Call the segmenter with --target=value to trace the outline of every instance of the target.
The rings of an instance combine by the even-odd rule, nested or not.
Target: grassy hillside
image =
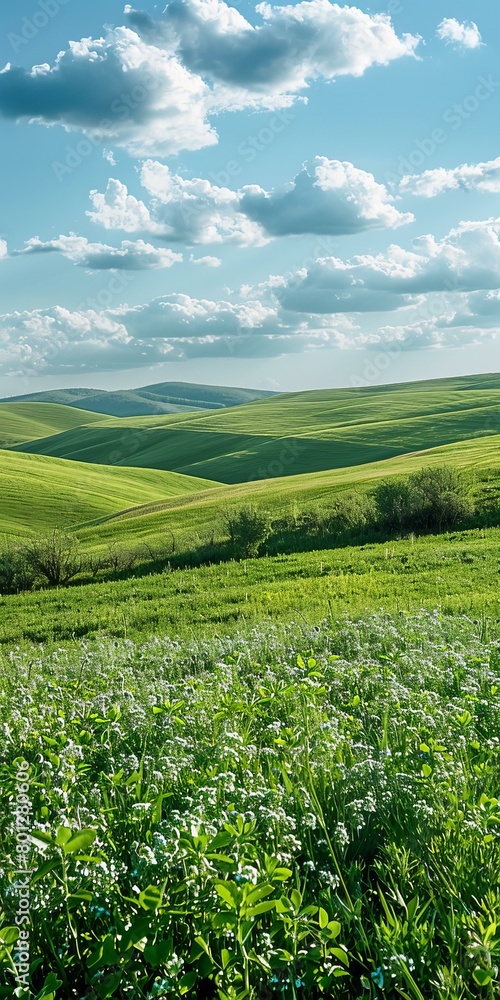
[[[55,435],[78,427],[84,423],[91,423],[95,421],[102,421],[102,415],[94,415],[76,408],[52,403],[40,403],[35,406],[31,403],[16,402],[0,403],[0,448],[5,448],[45,436]]]
[[[133,506],[206,488],[215,484],[173,473],[86,465],[39,456],[0,451],[1,502],[0,507],[0,534],[19,535],[38,532],[54,527],[68,527]]]
[[[233,406],[274,395],[275,393],[257,390],[227,387],[209,386],[178,382],[167,382],[150,385],[136,389],[111,391],[80,388],[44,391],[14,397],[6,402],[53,403],[76,407],[86,410],[119,417],[128,416],[163,414],[215,409]]]
[[[155,418],[133,418],[76,428],[20,446],[21,450],[81,461],[148,468],[166,469],[230,484],[349,467],[386,460],[392,457],[500,432],[500,376],[478,376],[470,380],[463,379],[364,389],[325,390],[281,395],[236,408],[202,414],[186,414]]]
[[[266,621],[317,624],[328,616],[359,615],[371,610],[408,611],[421,608],[439,609],[446,614],[462,613],[477,617],[488,614],[499,620],[498,579],[498,553],[500,545],[500,529],[491,528],[401,541],[248,560],[128,579],[0,597],[0,643],[10,647],[18,643],[57,643],[99,635],[147,640],[160,635],[185,637],[227,634],[240,627]]]
[[[175,537],[176,552],[188,551],[224,534],[224,526],[221,514],[223,509],[251,503],[271,511],[275,516],[294,507],[301,509],[328,504],[336,492],[353,488],[368,489],[382,479],[392,475],[405,475],[427,465],[451,464],[459,468],[475,470],[488,493],[500,491],[500,434],[489,437],[441,447],[376,463],[325,472],[285,477],[274,480],[218,487],[188,495],[179,495],[165,501],[154,501],[81,527],[77,534],[87,548],[105,548],[111,544],[138,546],[146,542],[160,546]]]

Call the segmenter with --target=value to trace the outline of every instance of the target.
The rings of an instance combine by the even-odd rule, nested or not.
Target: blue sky
[[[500,369],[500,150],[498,146],[500,13],[490,1],[393,0],[350,6],[315,0],[280,7],[242,2],[231,8],[218,0],[175,0],[166,7],[145,2],[134,10],[112,0],[23,0],[0,11],[0,124],[3,155],[3,212],[1,224],[0,392],[4,395],[58,386],[125,387],[168,379],[286,389],[369,384]]]

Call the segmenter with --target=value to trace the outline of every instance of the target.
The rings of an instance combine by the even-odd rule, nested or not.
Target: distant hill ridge
[[[220,386],[202,385],[180,382],[163,382],[134,389],[112,391],[81,388],[50,390],[4,398],[0,402],[14,403],[23,402],[33,403],[37,402],[59,404],[106,415],[120,417],[153,415],[223,409],[277,395],[270,391]]]
[[[80,409],[80,420],[75,427],[67,418],[76,412],[70,407],[51,407],[62,410],[59,431],[47,420],[48,430],[36,427],[43,403],[0,403],[0,433],[5,424],[5,447],[23,452],[104,465],[163,470],[227,484],[234,484],[359,466],[500,433],[500,375],[493,374],[406,384],[274,394],[240,406],[220,406],[215,409],[144,416],[121,417],[92,415],[92,420]],[[16,408],[29,410],[24,416],[32,421],[22,430]],[[146,391],[163,388],[151,385]],[[217,390],[206,386],[207,394]]]

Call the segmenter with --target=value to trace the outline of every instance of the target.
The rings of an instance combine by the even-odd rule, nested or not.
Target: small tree
[[[268,538],[270,531],[270,520],[268,514],[259,510],[254,505],[248,505],[236,511],[227,510],[224,514],[225,525],[228,532],[231,545],[236,556],[240,558],[245,558],[257,555],[261,545]]]
[[[55,528],[49,535],[31,541],[25,548],[26,558],[29,566],[38,574],[44,577],[51,586],[57,586],[64,585],[78,573],[81,568],[81,560],[78,553],[78,544],[74,536],[59,531]]]
[[[139,554],[132,550],[117,546],[114,542],[109,547],[107,553],[107,564],[113,571],[118,572],[124,571],[130,569],[137,560]]]

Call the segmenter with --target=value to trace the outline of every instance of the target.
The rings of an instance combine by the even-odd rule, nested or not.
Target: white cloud
[[[143,270],[167,268],[183,260],[182,254],[176,253],[169,249],[156,247],[141,240],[135,241],[122,241],[120,248],[98,243],[91,243],[85,238],[71,233],[68,237],[63,235],[49,241],[43,242],[37,236],[28,240],[24,249],[13,253],[14,256],[57,252],[79,266],[97,270],[109,269],[116,270]]]
[[[398,37],[387,15],[369,15],[354,7],[342,7],[327,0],[311,0],[286,6],[257,5],[256,11],[262,23],[255,26],[221,0],[173,0],[159,21],[126,7],[130,27],[109,28],[101,38],[70,42],[67,50],[59,53],[53,66],[43,63],[28,70],[8,64],[0,72],[0,113],[8,118],[51,125],[59,124],[69,130],[79,130],[109,144],[126,148],[133,156],[167,156],[183,149],[197,150],[218,142],[210,117],[222,111],[243,108],[265,109],[289,107],[298,91],[317,78],[330,80],[343,75],[361,76],[372,65],[386,65],[399,58],[413,55],[420,39],[410,35]]]
[[[166,165],[148,159],[141,168],[141,183],[153,198],[152,211],[155,223],[162,225],[165,238],[186,243],[216,244],[229,242],[243,245],[261,245],[267,241],[261,227],[246,217],[240,210],[239,194],[227,188],[214,185],[209,181],[201,178],[186,179],[179,175],[173,174]]]
[[[0,315],[0,374],[64,374],[127,369],[192,358],[215,357],[272,357],[333,346],[351,325],[342,318],[327,328],[320,320],[311,325],[296,317],[286,317],[279,308],[254,300],[236,303],[193,299],[186,295],[177,294],[165,296],[140,306],[109,309],[97,314],[93,309],[71,312],[58,306],[49,309]]]
[[[146,204],[128,193],[127,187],[118,180],[110,178],[105,193],[91,191],[93,210],[87,213],[93,222],[106,228],[153,234],[171,242],[182,242],[189,245],[233,243],[242,246],[259,246],[276,237],[305,233],[337,235],[355,233],[374,228],[395,228],[414,221],[413,214],[399,212],[385,186],[376,182],[372,174],[357,168],[352,164],[317,156],[282,190],[267,191],[254,184],[237,191],[215,185],[202,178],[187,179],[171,171],[165,164],[149,159],[141,167],[141,183],[152,199]]]
[[[393,325],[356,325],[349,316],[295,315],[255,297],[238,302],[202,300],[179,294],[167,295],[142,305],[103,310],[85,309],[72,312],[59,306],[48,309],[13,313],[0,316],[0,374],[82,374],[98,371],[122,370],[196,358],[270,358],[331,348],[346,349],[366,349],[396,345],[403,350],[416,350],[433,347],[457,347],[496,337],[500,334],[500,295],[497,290],[441,297],[435,306],[400,312],[404,319]]]
[[[439,241],[430,234],[413,241],[414,250],[408,251],[397,245],[390,246],[387,251],[376,256],[360,255],[347,262],[331,257],[320,259],[311,267],[286,278],[273,279],[267,286],[286,309],[306,313],[368,312],[393,310],[412,303],[418,296],[434,293],[500,289],[500,219],[491,219],[484,222],[464,222]]]
[[[307,233],[336,235],[349,234],[373,228],[396,228],[415,220],[411,213],[401,213],[393,204],[393,199],[383,184],[378,184],[372,174],[357,168],[351,162],[342,162],[317,155],[310,165],[306,164],[286,191],[268,192],[257,186],[248,186],[242,190],[241,209],[273,236]]]
[[[190,259],[190,263],[196,265],[200,265],[209,267],[214,268],[221,266],[222,260],[215,256],[206,255],[206,256],[196,258],[191,253]]]
[[[89,193],[95,211],[86,213],[94,223],[101,225],[105,230],[122,230],[129,233],[141,232],[160,234],[163,228],[151,218],[149,210],[144,203],[128,193],[126,185],[115,179],[109,178],[105,194],[94,190]]]
[[[86,312],[73,312],[58,306],[49,309],[10,313],[0,317],[0,371],[6,374],[35,374],[55,372],[72,372],[104,370],[112,357],[117,367],[127,367],[128,362],[133,363],[133,355],[125,329],[105,314],[90,310]]]
[[[51,125],[59,124],[70,130],[81,131],[99,140],[125,147],[135,156],[168,155],[183,149],[196,150],[216,142],[216,135],[206,118],[209,89],[200,77],[184,67],[175,55],[148,44],[129,28],[121,27],[106,32],[104,37],[70,42],[68,50],[59,53],[53,67],[46,64],[33,67],[30,71],[8,64],[0,73],[0,112],[7,118]]]
[[[113,166],[116,166],[116,160],[112,150],[107,149],[103,149],[102,154],[103,152],[103,158]]]
[[[423,315],[401,325],[388,325],[379,327],[370,338],[370,345],[397,345],[406,350],[446,347],[456,347],[478,344],[485,340],[494,339],[500,335],[500,292],[496,291],[480,292],[442,296],[435,301],[429,300],[422,311]]]
[[[141,176],[142,185],[153,198],[148,206],[128,193],[127,187],[117,180],[109,179],[106,193],[90,192],[94,210],[87,213],[92,221],[109,229],[121,229],[128,232],[143,232],[159,236],[170,242],[181,242],[189,245],[233,243],[243,246],[264,244],[267,240],[262,229],[239,211],[239,197],[234,191],[212,185],[209,181],[198,178],[188,180],[171,172],[167,166],[157,161],[148,160],[142,165]]]
[[[6,240],[0,239],[0,259],[5,259],[8,255],[8,248]]]
[[[185,295],[170,295],[141,306],[127,307],[98,313],[91,309],[74,313],[60,307],[0,315],[0,373],[5,374],[63,374],[117,370],[160,364],[165,361],[181,361],[191,357],[221,357],[229,355],[237,357],[265,357],[302,350],[316,341],[321,345],[328,339],[326,334],[296,332],[298,324],[288,326],[280,320],[276,311],[258,302],[239,304],[192,299]]]
[[[460,22],[455,18],[444,18],[438,27],[437,34],[440,39],[458,48],[473,49],[478,48],[482,42],[482,38],[477,25],[473,22]]]
[[[463,164],[455,168],[439,168],[426,171],[421,174],[404,176],[399,186],[399,194],[409,194],[426,198],[432,198],[450,190],[475,190],[485,193],[500,194],[500,156],[494,160],[472,164]]]
[[[262,22],[254,26],[238,11],[220,0],[176,0],[165,8],[162,18],[156,21],[147,14],[126,7],[130,24],[147,40],[160,44],[160,38],[168,50],[174,44],[183,64],[191,70],[231,90],[261,95],[292,93],[307,86],[309,80],[320,78],[329,80],[342,75],[362,76],[372,65],[386,65],[402,56],[413,55],[420,39],[408,34],[398,37],[388,16],[383,14],[369,15],[355,7],[341,6],[328,0],[312,0],[282,6],[260,3],[255,8]]]

